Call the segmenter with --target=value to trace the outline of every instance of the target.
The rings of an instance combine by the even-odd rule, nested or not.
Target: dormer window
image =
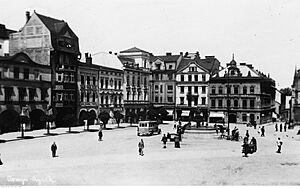
[[[161,70],[161,64],[159,63],[160,64],[156,64],[156,68],[157,70]]]

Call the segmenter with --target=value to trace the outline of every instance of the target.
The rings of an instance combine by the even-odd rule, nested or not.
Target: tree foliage
[[[103,122],[104,126],[105,129],[106,127],[106,125],[111,117],[110,116],[108,112],[104,111],[100,112],[100,114],[98,116],[99,119]]]
[[[118,128],[121,120],[121,119],[125,118],[123,117],[125,116],[118,111],[117,110],[114,114],[114,116],[118,125]]]
[[[286,88],[284,88],[280,90],[281,93],[286,96],[291,96],[292,94],[292,89],[288,87]]]

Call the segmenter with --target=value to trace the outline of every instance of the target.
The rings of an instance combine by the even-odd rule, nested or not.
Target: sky
[[[199,51],[201,58],[213,54],[224,66],[232,60],[232,53],[238,63],[249,63],[275,80],[277,88],[291,87],[295,70],[300,67],[300,21],[300,0],[294,0],[84,0],[28,0],[24,1],[16,0],[0,0],[0,23],[5,24],[7,28],[17,30],[23,27],[25,23],[25,11],[35,12],[51,17],[66,21],[79,38],[80,51],[83,55],[86,51],[92,54],[100,52],[119,52],[130,48],[134,46],[157,55],[162,55],[168,52],[175,54]]]

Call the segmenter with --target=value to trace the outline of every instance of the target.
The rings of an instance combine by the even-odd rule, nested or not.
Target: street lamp
[[[227,121],[228,125],[228,129],[227,127],[228,131],[228,136],[230,135],[230,131],[229,116],[229,111],[230,111],[229,107],[230,109],[229,104],[230,104],[229,99],[229,93],[230,89],[229,84],[229,71],[227,68],[227,119],[228,123]]]

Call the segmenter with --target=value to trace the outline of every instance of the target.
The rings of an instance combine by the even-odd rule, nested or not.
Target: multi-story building
[[[298,71],[295,71],[294,76],[292,87],[291,107],[291,119],[294,125],[299,125],[300,123],[300,93],[300,70],[296,70]]]
[[[99,99],[99,68],[101,68],[97,65],[92,64],[92,56],[87,53],[85,53],[85,63],[81,62],[78,63],[78,79],[77,77],[78,83],[78,93],[79,91],[78,98],[78,115],[79,123],[83,123],[83,121],[86,117],[87,116],[83,113],[90,113],[91,117],[89,124],[94,124],[95,118],[96,120],[98,115]]]
[[[255,122],[258,124],[266,123],[272,120],[272,114],[275,110],[275,81],[264,74],[254,69],[251,64],[241,63],[238,65],[234,59],[222,70],[213,76],[212,77],[209,82],[209,107],[210,113],[220,113],[224,114],[226,122],[237,123],[242,123]]]
[[[127,50],[121,51],[118,56],[122,63],[124,67],[124,99],[125,117],[125,121],[128,121],[128,116],[129,112],[133,112],[138,115],[140,112],[146,112],[149,107],[150,101],[150,86],[149,82],[150,78],[150,58],[151,54],[143,50],[134,47]],[[137,118],[134,118],[133,121],[137,121]]]
[[[11,30],[6,28],[5,25],[1,24],[0,25],[0,56],[8,56],[9,54],[9,34],[16,32],[17,31]]]
[[[77,61],[79,55],[80,57],[78,38],[65,21],[52,18],[34,12],[30,17],[30,12],[26,12],[27,21],[23,28],[19,31],[10,35],[10,39],[9,50],[12,55],[21,52],[25,53],[35,62],[42,65],[47,65],[51,67],[51,81],[52,83],[51,106],[56,108],[57,114],[56,120],[56,125],[61,126],[68,126],[64,120],[68,117],[75,115],[77,117]]]
[[[166,55],[156,56],[150,56],[151,74],[150,82],[151,84],[151,104],[155,107],[164,107],[168,111],[168,115],[170,119],[175,118],[175,114],[176,88],[176,69],[178,65],[181,61],[183,55],[172,55],[172,53],[166,53]]]
[[[185,119],[186,120],[193,117],[196,112],[199,112],[205,121],[207,119],[208,109],[208,82],[212,74],[219,70],[220,62],[213,56],[207,56],[203,59],[201,59],[199,53],[197,52],[195,53],[186,53],[179,64],[177,68],[176,81],[176,112],[177,118]]]
[[[123,87],[124,81],[124,75],[123,66],[117,55],[111,53],[101,52],[93,55],[93,62],[99,66],[99,107],[98,112],[105,111],[109,112],[112,117],[114,112],[118,111],[124,114],[124,106],[123,97],[124,85]]]
[[[37,64],[33,61],[24,53],[18,53],[13,56],[0,57],[0,133],[19,130],[18,118],[22,111],[26,108],[30,119],[29,129],[38,129],[45,128],[45,122],[41,122],[42,115],[46,114],[51,100],[51,71],[49,66]]]

